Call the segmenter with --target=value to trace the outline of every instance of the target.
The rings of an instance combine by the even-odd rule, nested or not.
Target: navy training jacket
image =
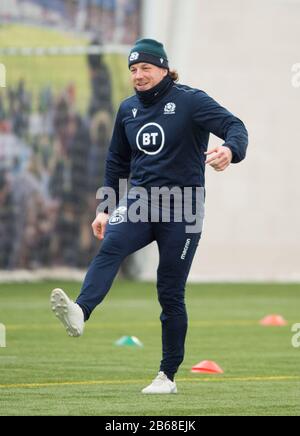
[[[203,91],[174,83],[166,94],[149,107],[144,106],[136,94],[122,102],[117,115],[112,138],[106,162],[105,181],[105,186],[113,188],[118,196],[119,179],[128,179],[131,173],[131,185],[147,188],[167,186],[168,187],[178,187],[205,186],[205,151],[207,151],[210,133],[224,140],[224,145],[230,148],[233,154],[233,163],[238,163],[245,158],[248,141],[248,133],[242,121],[220,105]]]

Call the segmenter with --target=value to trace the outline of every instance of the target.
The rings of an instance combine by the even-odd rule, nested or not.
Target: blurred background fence
[[[0,269],[10,270],[60,266],[85,268],[95,253],[99,245],[92,235],[91,226],[97,206],[96,191],[102,186],[106,153],[109,145],[115,112],[119,102],[132,91],[129,86],[126,57],[128,50],[126,43],[132,43],[139,35],[139,2],[133,1],[18,1],[0,2],[0,62],[5,66],[7,73],[6,88],[0,88]]]

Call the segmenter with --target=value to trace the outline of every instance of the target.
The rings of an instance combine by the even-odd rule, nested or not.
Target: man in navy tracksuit
[[[108,193],[109,188],[119,196],[119,180],[131,178],[132,190],[117,202],[117,206],[112,212],[105,201],[101,203],[93,227],[94,235],[103,241],[100,251],[90,266],[81,291],[76,303],[72,302],[62,290],[56,288],[51,295],[52,308],[71,336],[80,336],[83,332],[84,324],[94,309],[103,299],[111,287],[120,266],[125,257],[156,240],[159,251],[159,263],[157,273],[158,298],[161,306],[162,340],[163,353],[158,375],[149,386],[143,389],[143,393],[177,393],[174,377],[184,357],[184,346],[187,328],[187,316],[185,304],[185,286],[194,256],[201,236],[204,199],[205,167],[208,163],[217,171],[222,171],[232,163],[237,163],[245,158],[248,139],[247,130],[242,122],[202,91],[178,84],[176,71],[170,71],[166,54],[163,45],[152,39],[144,39],[137,41],[129,56],[129,67],[136,94],[123,102],[118,112],[106,164],[105,188]],[[170,190],[177,189],[177,197],[165,205],[157,195],[151,195],[158,187]],[[177,212],[184,207],[184,201],[190,204],[195,222],[194,226],[187,226],[193,222],[185,214],[179,221]],[[224,140],[224,144],[207,152],[210,132]],[[144,219],[136,220],[137,209]],[[184,196],[186,188],[190,188],[188,199]],[[163,215],[167,210],[169,219],[164,219]],[[136,212],[134,220],[132,212]]]

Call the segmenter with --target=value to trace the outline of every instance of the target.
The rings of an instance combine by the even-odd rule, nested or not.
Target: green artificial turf
[[[116,280],[110,293],[87,324],[84,336],[79,339],[69,338],[49,308],[49,295],[52,287],[61,286],[75,298],[80,288],[79,283],[41,283],[0,285],[0,322],[6,326],[7,348],[0,348],[0,415],[145,415],[149,416],[200,415],[300,415],[300,349],[293,348],[291,326],[300,320],[300,290],[298,285],[230,284],[209,284],[187,285],[187,304],[189,315],[189,329],[187,338],[185,359],[176,378],[179,394],[166,396],[145,396],[139,392],[156,376],[161,356],[159,305],[156,298],[155,284]],[[214,360],[224,369],[224,375],[204,375],[190,373],[191,367],[203,360]],[[289,324],[285,327],[261,327],[258,321],[267,314],[278,313],[287,319]],[[124,335],[135,335],[144,343],[144,348],[118,347],[113,343]]]

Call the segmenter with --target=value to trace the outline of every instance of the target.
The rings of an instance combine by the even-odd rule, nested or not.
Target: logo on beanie
[[[175,114],[176,108],[176,104],[171,102],[167,104],[166,105],[164,109],[164,114],[168,115],[173,114]]]
[[[129,60],[130,61],[135,61],[139,58],[139,54],[138,52],[135,52],[131,53]]]

